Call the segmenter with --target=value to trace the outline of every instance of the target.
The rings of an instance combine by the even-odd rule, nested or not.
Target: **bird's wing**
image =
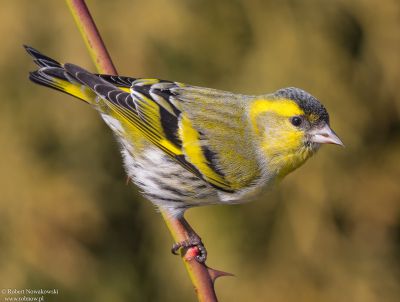
[[[209,167],[217,174],[224,178],[230,185],[233,190],[239,190],[256,182],[261,176],[261,169],[258,160],[259,157],[256,150],[253,135],[248,122],[247,107],[250,101],[253,97],[212,89],[192,86],[178,86],[170,89],[173,95],[171,101],[183,114],[183,123],[186,119],[194,130],[195,135],[185,137],[184,143],[201,147],[201,156],[196,160]],[[193,156],[188,157],[193,161]]]
[[[223,191],[233,192],[245,185],[240,178],[232,177],[231,172],[226,166],[233,165],[232,171],[244,162],[239,162],[242,158],[235,157],[237,150],[247,146],[241,146],[242,126],[238,119],[242,114],[240,109],[233,106],[223,106],[223,102],[229,98],[232,102],[239,99],[232,94],[209,89],[202,93],[200,88],[184,85],[180,83],[153,79],[136,79],[124,77],[97,75],[92,74],[77,66],[65,63],[64,68],[78,80],[91,89],[104,100],[105,105],[120,119],[140,130],[146,138],[174,159],[189,171],[201,178],[211,185]],[[216,154],[220,151],[226,152],[223,158]],[[228,160],[236,161],[237,163],[228,164]],[[224,142],[227,138],[232,141]],[[237,173],[243,174],[241,170]]]
[[[133,83],[137,80],[136,78],[123,76],[112,75],[98,74],[94,74],[97,76],[101,78],[107,82],[112,84],[113,85],[126,92],[130,92],[130,88],[131,88]]]

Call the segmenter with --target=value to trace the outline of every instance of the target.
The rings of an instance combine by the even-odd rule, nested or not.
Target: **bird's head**
[[[314,97],[308,93],[298,88],[285,88],[279,90],[273,94],[263,97],[255,98],[251,104],[249,114],[255,134],[258,138],[262,152],[262,156],[266,159],[267,168],[269,171],[274,170],[278,174],[283,176],[300,166],[303,163],[313,154],[318,150],[321,144],[334,144],[343,146],[342,142],[330,127],[328,113],[324,106]]]

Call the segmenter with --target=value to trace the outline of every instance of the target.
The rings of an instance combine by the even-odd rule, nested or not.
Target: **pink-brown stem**
[[[218,301],[214,290],[214,286],[213,281],[209,275],[207,267],[203,264],[198,262],[195,258],[197,253],[195,248],[191,248],[186,251],[181,248],[181,254],[183,261],[191,279],[194,286],[195,291],[198,297],[199,301]],[[184,219],[179,219],[171,217],[168,214],[162,213],[165,221],[173,237],[176,242],[180,242],[188,239],[187,226]]]
[[[114,66],[110,56],[101,37],[93,19],[84,0],[66,0],[68,6],[81,33],[85,43],[94,63],[95,63],[98,72],[113,75],[117,75],[116,69]]]
[[[99,73],[103,73],[117,75],[117,72],[113,64],[110,56],[98,31],[94,21],[86,5],[84,0],[66,0],[72,14]],[[209,268],[203,263],[199,263],[195,258],[197,252],[196,248],[191,248],[187,250],[182,250],[181,254],[183,261],[191,279],[193,285],[199,301],[204,302],[215,302],[217,299],[214,288],[214,283],[215,279],[221,276],[229,276],[231,274]],[[175,241],[180,242],[188,239],[188,232],[189,225],[184,218],[180,219],[174,218],[163,212],[161,213]]]

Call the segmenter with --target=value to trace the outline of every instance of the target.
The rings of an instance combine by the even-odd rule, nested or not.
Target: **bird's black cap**
[[[293,87],[285,88],[279,90],[274,94],[278,97],[281,97],[293,100],[298,104],[300,108],[304,111],[306,115],[311,115],[311,114],[315,115],[318,119],[314,123],[318,123],[322,121],[329,125],[329,115],[326,109],[317,99],[307,92],[301,89]]]

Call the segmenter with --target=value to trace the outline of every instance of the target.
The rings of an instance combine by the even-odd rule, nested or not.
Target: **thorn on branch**
[[[211,268],[207,266],[206,265],[209,274],[213,283],[214,283],[216,279],[220,277],[229,276],[234,277],[235,275],[231,273],[218,270]]]

